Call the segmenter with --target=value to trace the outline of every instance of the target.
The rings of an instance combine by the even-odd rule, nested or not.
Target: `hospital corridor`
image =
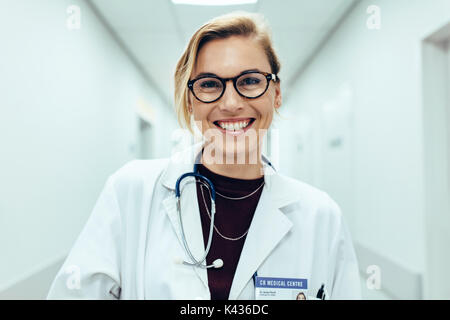
[[[0,300],[91,299],[295,299],[450,300],[450,29],[450,0],[52,0],[0,0],[0,247]]]

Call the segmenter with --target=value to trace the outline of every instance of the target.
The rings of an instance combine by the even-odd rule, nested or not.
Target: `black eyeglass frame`
[[[206,103],[212,103],[218,101],[222,97],[225,92],[226,88],[226,83],[231,80],[236,91],[239,95],[245,98],[250,99],[254,99],[258,98],[264,94],[267,90],[270,84],[270,80],[274,80],[275,83],[279,79],[277,75],[271,73],[259,71],[252,70],[248,70],[243,72],[235,77],[227,78],[222,78],[218,76],[214,75],[204,75],[194,79],[188,81],[188,87],[191,91],[195,98],[201,102]],[[258,73],[264,75],[267,81],[266,87],[262,93],[257,96],[253,97],[249,97],[242,94],[237,88],[237,79],[246,74],[250,74],[252,73]],[[205,78],[213,78],[217,79],[222,82],[223,88],[222,92],[217,99],[210,101],[204,101],[196,96],[193,87],[195,82]]]

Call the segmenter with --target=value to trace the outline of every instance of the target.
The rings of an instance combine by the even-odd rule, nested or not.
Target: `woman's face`
[[[198,100],[190,93],[190,104],[196,124],[202,132],[206,139],[214,142],[215,153],[228,157],[222,161],[228,161],[232,155],[233,162],[236,155],[246,155],[245,163],[253,163],[255,152],[259,157],[258,148],[265,133],[272,121],[274,108],[278,108],[281,104],[281,94],[279,82],[270,81],[267,91],[261,96],[255,99],[249,99],[241,96],[234,87],[232,81],[228,81],[224,93],[220,99],[211,103],[205,103]],[[191,79],[195,79],[203,73],[213,74],[222,78],[228,78],[235,77],[245,71],[254,70],[271,73],[269,61],[262,47],[253,39],[240,36],[234,36],[224,39],[217,39],[206,43],[199,51]],[[229,131],[235,124],[244,125],[250,123],[244,128],[238,127],[239,132]]]

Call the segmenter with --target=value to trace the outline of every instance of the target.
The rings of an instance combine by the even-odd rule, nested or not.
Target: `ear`
[[[188,99],[187,103],[188,101],[187,105],[188,111],[190,113],[192,113],[193,109],[192,108],[192,100],[191,95],[192,94],[188,93],[188,98],[187,101]]]
[[[277,110],[280,106],[281,108],[282,100],[282,96],[280,82],[276,82],[278,83],[275,83],[275,93],[274,102],[274,106]]]

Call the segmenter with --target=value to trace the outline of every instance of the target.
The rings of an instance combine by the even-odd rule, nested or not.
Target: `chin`
[[[219,155],[223,155],[223,163],[228,164],[256,164],[258,160],[257,150],[256,145],[249,146],[245,144],[237,144],[235,143],[229,147],[221,148],[217,148],[216,151]]]

